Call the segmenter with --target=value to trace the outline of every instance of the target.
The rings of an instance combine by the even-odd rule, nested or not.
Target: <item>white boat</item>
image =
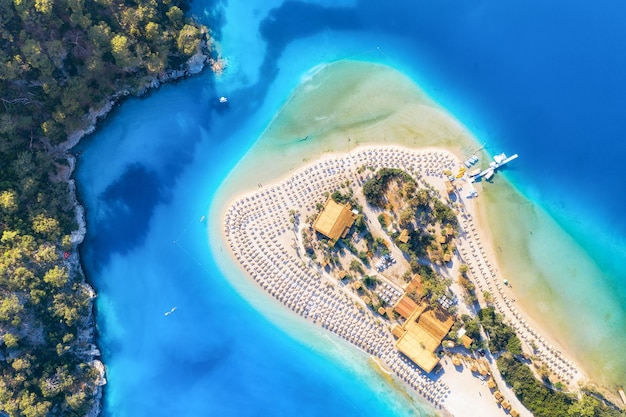
[[[228,100],[227,97],[223,96],[222,95],[219,99],[220,104],[221,103],[225,103],[229,101]]]
[[[486,180],[488,180],[493,177],[494,173],[494,170],[492,169],[488,171],[484,176]]]
[[[504,153],[502,153],[494,156],[494,160],[496,163],[497,164],[502,164],[507,158],[506,154]]]
[[[469,177],[474,177],[480,174],[481,170],[478,168],[476,168],[468,173]]]
[[[473,155],[464,161],[464,165],[468,168],[477,163],[479,159],[477,156]]]

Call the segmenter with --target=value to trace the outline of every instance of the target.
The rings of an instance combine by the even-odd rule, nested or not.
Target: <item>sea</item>
[[[626,33],[623,29],[626,5],[613,1],[520,1],[397,0],[389,3],[372,0],[281,1],[193,0],[190,12],[208,26],[228,67],[219,77],[209,72],[166,85],[141,98],[130,98],[114,109],[90,136],[71,151],[77,156],[78,197],[86,209],[88,232],[79,252],[89,281],[96,289],[97,339],[107,371],[103,411],[104,416],[309,416],[332,415],[367,416],[427,416],[436,412],[378,369],[366,355],[333,336],[293,317],[283,306],[253,288],[244,290],[216,266],[223,252],[210,248],[209,239],[221,231],[210,228],[209,209],[221,184],[262,133],[296,87],[318,66],[346,59],[383,64],[406,75],[467,128],[489,153],[518,153],[520,157],[498,180],[510,182],[533,210],[550,219],[556,232],[530,231],[536,244],[528,250],[533,262],[545,265],[554,284],[546,312],[564,310],[572,337],[605,349],[601,363],[593,366],[600,378],[611,387],[626,382],[626,359],[620,353],[626,345],[626,188],[622,179],[626,139]],[[595,351],[580,347],[578,360],[594,362]],[[492,216],[514,216],[513,212],[491,213]]]

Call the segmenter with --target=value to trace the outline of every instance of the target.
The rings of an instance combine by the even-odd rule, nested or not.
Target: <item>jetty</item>
[[[484,177],[486,179],[490,179],[494,174],[497,169],[518,158],[518,154],[515,154],[509,157],[508,158],[504,152],[495,156],[494,157],[488,168],[482,171],[476,175],[471,179],[471,182],[474,182],[480,178]]]

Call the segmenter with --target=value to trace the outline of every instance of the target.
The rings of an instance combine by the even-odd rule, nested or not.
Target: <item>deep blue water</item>
[[[194,1],[193,12],[212,26],[230,65],[225,75],[217,80],[209,73],[162,88],[144,99],[131,99],[111,114],[96,133],[81,143],[78,168],[79,196],[87,208],[89,234],[81,250],[87,273],[99,294],[97,305],[99,341],[109,371],[104,413],[117,416],[202,415],[404,415],[407,404],[360,366],[292,339],[260,315],[218,274],[208,248],[206,225],[198,219],[207,212],[214,190],[270,120],[303,74],[318,63],[349,57],[390,64],[407,74],[475,133],[491,152],[516,152],[523,156],[507,174],[525,194],[546,208],[602,266],[626,306],[625,271],[626,223],[623,219],[624,188],[620,183],[626,131],[626,33],[622,28],[626,6],[618,2],[475,1],[432,1],[284,2]],[[215,106],[220,95],[229,96],[228,108]],[[174,306],[179,308],[168,317],[163,314]]]

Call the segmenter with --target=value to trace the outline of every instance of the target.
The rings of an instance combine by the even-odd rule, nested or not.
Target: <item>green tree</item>
[[[413,220],[415,216],[415,212],[414,211],[411,207],[407,207],[401,211],[399,219],[399,225],[404,228],[406,228]]]
[[[5,333],[3,337],[3,339],[4,343],[7,348],[12,349],[18,346],[19,341],[18,337],[11,333]]]
[[[7,214],[11,214],[16,212],[18,208],[18,203],[17,194],[13,191],[3,191],[0,195],[0,209]]]
[[[183,54],[189,56],[194,54],[197,50],[200,43],[200,39],[201,35],[197,27],[189,24],[185,24],[183,28],[181,29],[177,38],[177,46],[179,51]]]
[[[8,321],[13,320],[15,316],[19,314],[23,311],[23,307],[18,297],[14,294],[9,294],[8,296],[0,298],[0,321]]]
[[[599,405],[598,401],[588,395],[583,395],[581,399],[575,402],[571,405],[567,411],[568,415],[574,417],[593,417],[596,415],[596,411]]]
[[[359,260],[353,259],[350,264],[350,265],[349,269],[355,272],[362,274],[364,273],[361,262]]]
[[[55,218],[50,217],[43,214],[39,214],[33,218],[32,223],[33,230],[38,233],[51,240],[57,240],[60,234],[60,228],[59,221]]]
[[[133,58],[129,48],[131,43],[125,35],[118,34],[113,36],[110,42],[111,44],[111,51],[116,63],[121,67],[125,68],[129,67],[133,65]]]
[[[172,6],[168,11],[166,14],[168,18],[175,27],[180,27],[182,24],[183,13],[181,9],[180,8],[176,6]]]
[[[54,0],[35,0],[35,10],[43,14],[49,15],[52,11],[52,8],[54,4]]]
[[[69,275],[67,270],[56,265],[54,267],[45,273],[44,278],[44,282],[48,283],[55,287],[59,288],[65,285],[69,279]]]

